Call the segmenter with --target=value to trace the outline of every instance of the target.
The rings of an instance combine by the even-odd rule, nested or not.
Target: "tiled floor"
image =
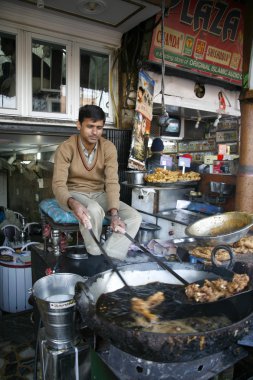
[[[35,351],[35,336],[33,324],[31,319],[32,311],[27,311],[13,314],[7,313],[2,313],[0,316],[0,380],[33,380]],[[37,379],[40,379],[39,370]]]

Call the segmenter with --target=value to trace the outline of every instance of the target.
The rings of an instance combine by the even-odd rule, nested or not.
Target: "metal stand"
[[[89,346],[83,343],[79,343],[72,346],[66,349],[54,349],[49,347],[45,338],[44,328],[41,328],[39,332],[39,339],[40,357],[42,372],[42,379],[45,380],[90,380],[91,367],[90,360],[90,353]]]
[[[60,231],[55,229],[53,229],[51,235],[52,240],[53,252],[55,256],[60,256],[60,245],[59,247],[60,240]]]

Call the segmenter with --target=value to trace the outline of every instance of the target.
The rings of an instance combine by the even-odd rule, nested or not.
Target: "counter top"
[[[154,216],[175,222],[188,226],[188,225],[197,221],[198,220],[208,216],[208,215],[201,213],[191,211],[184,209],[174,209],[172,210],[162,211],[155,214],[154,215]]]
[[[236,175],[228,174],[218,174],[206,173],[202,173],[201,176],[202,181],[206,181],[223,182],[229,184],[236,184],[236,180],[237,176]]]
[[[131,184],[126,181],[122,182],[121,183],[121,184],[130,188],[134,188],[151,189],[149,188],[159,191],[163,190],[180,189],[192,187],[196,186],[199,183],[196,181],[185,181],[184,183],[180,182],[176,183],[177,182],[169,183],[163,183],[159,185],[154,185],[154,183],[147,184],[149,183],[143,184]]]
[[[98,256],[87,255],[85,249],[76,247],[69,249],[68,252],[73,253],[77,253],[77,259],[71,258],[67,256],[66,252],[57,257],[52,252],[46,251],[35,246],[31,247],[32,271],[32,275],[33,283],[37,281],[40,278],[46,275],[47,268],[62,273],[72,273],[87,277],[93,276],[97,273],[102,272],[111,268],[102,255]],[[125,260],[121,260],[113,259],[114,264],[119,267],[127,264],[151,261],[143,252],[137,251],[129,251]],[[79,257],[83,256],[83,258]]]

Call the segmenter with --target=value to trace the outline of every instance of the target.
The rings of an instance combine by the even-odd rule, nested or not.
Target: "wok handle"
[[[211,261],[213,266],[218,267],[224,267],[227,269],[232,269],[234,261],[234,254],[231,248],[227,245],[219,245],[215,247],[214,247],[211,253]],[[229,254],[229,259],[227,264],[220,264],[216,257],[217,252],[221,249],[227,251]]]
[[[182,283],[185,285],[189,285],[189,282],[188,282],[168,266],[161,260],[155,256],[148,250],[140,244],[134,239],[126,232],[125,231],[125,236],[139,248],[149,257],[154,261],[155,261],[164,269],[168,271]]]

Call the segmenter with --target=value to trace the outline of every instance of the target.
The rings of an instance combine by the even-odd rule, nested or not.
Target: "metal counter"
[[[184,225],[188,226],[188,225],[197,221],[198,220],[208,216],[202,213],[199,213],[183,209],[174,209],[172,210],[162,211],[155,214],[153,215],[157,217],[157,218],[161,218],[164,219]]]

